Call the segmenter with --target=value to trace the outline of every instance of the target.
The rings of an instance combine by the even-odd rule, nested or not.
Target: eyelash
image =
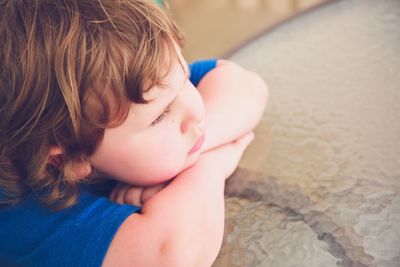
[[[152,128],[153,127],[160,123],[166,118],[169,111],[169,108],[167,108],[160,116],[151,123]]]
[[[153,127],[160,123],[166,118],[168,113],[169,113],[169,106],[162,114],[151,123],[152,128]],[[188,77],[185,82],[188,81],[189,81],[190,73],[190,71]]]

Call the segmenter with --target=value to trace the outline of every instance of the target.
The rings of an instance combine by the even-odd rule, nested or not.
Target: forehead
[[[171,58],[167,58],[164,66],[166,74],[167,73],[162,82],[162,85],[156,85],[150,88],[145,92],[143,94],[143,98],[151,102],[139,104],[132,102],[130,112],[133,116],[128,116],[129,126],[139,131],[144,128],[159,115],[160,115],[167,106],[173,99],[175,97],[176,93],[185,77],[189,74],[189,68],[179,49],[174,56],[172,53],[172,62]]]
[[[151,101],[155,99],[160,95],[161,91],[165,91],[166,87],[168,87],[168,82],[173,75],[181,70],[188,74],[189,70],[188,66],[182,54],[180,48],[174,41],[174,47],[175,51],[172,51],[164,56],[164,63],[162,67],[163,79],[161,82],[161,84],[151,87],[143,93],[144,99]]]

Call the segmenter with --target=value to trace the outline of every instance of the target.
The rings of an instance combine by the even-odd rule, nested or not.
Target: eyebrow
[[[170,107],[177,97],[176,95],[168,104],[161,109],[161,112],[157,112],[157,115],[149,122],[151,123],[162,114],[166,111],[165,110],[169,109]],[[185,80],[186,82],[186,79],[190,79],[190,74],[191,74],[189,65],[184,63],[183,68],[185,75],[186,73]],[[181,64],[180,64],[181,66],[183,65]]]

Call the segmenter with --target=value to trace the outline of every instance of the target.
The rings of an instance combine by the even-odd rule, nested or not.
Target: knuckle
[[[125,193],[123,200],[124,198],[124,202],[129,203],[135,202],[134,201],[134,194],[133,196],[132,192],[128,191]]]
[[[125,203],[130,204],[136,205],[140,205],[140,194],[141,194],[140,190],[139,190],[135,188],[131,188],[125,192],[124,199]]]

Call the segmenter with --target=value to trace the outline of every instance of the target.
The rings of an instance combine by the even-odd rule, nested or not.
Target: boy
[[[211,61],[196,63],[189,68],[181,54],[182,38],[174,23],[150,0],[38,0],[26,1],[0,0],[0,62],[2,71],[0,82],[0,198],[2,205],[0,212],[0,266],[210,266],[217,255],[222,241],[224,221],[224,180],[232,174],[244,150],[252,139],[252,130],[260,119],[266,103],[267,91],[264,82],[257,76],[228,61]],[[94,182],[103,179],[91,169],[104,173],[119,184],[102,194],[96,193]]]

